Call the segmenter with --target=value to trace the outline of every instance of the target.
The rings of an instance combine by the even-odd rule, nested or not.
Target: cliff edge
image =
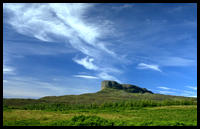
[[[103,82],[102,80],[101,86],[101,90],[103,90],[107,88],[110,88],[122,90],[133,93],[149,93],[153,94],[153,92],[148,90],[145,88],[141,88],[137,86],[129,84],[119,84],[118,82],[110,80],[104,80]]]

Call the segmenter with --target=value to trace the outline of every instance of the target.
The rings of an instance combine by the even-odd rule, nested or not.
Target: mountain
[[[102,81],[101,86],[102,91],[103,89],[110,88],[122,90],[132,93],[152,93],[152,94],[154,93],[150,91],[145,88],[141,88],[137,86],[129,84],[120,84],[115,81],[105,80],[106,81]]]
[[[72,104],[86,104],[95,103],[100,104],[106,102],[113,102],[129,100],[156,100],[160,101],[165,100],[176,100],[195,99],[193,98],[186,97],[180,96],[175,96],[169,95],[155,94],[151,91],[147,90],[146,88],[142,88],[134,85],[128,84],[120,84],[115,81],[112,81],[106,80],[101,82],[101,90],[95,93],[89,93],[78,95],[74,95],[54,96],[48,96],[38,99],[41,100],[56,103],[56,102]]]
[[[108,80],[106,81],[102,81],[101,86],[101,90],[95,93],[89,93],[78,95],[74,95],[54,96],[49,96],[43,97],[39,99],[3,99],[3,103],[6,105],[10,105],[19,106],[28,104],[41,103],[53,103],[72,104],[93,104],[91,103],[101,104],[107,102],[116,102],[129,100],[133,101],[134,100],[138,101],[143,100],[147,100],[160,101],[167,100],[172,101],[170,100],[177,101],[187,100],[190,101],[196,101],[197,99],[195,98],[180,96],[166,95],[153,93],[153,92],[148,90],[145,88],[141,88],[137,86],[129,84],[120,84],[114,81],[110,81]]]

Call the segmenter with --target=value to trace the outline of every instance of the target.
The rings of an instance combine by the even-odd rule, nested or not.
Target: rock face
[[[107,88],[111,88],[115,89],[124,90],[128,92],[135,93],[152,93],[152,94],[154,93],[150,91],[145,88],[141,88],[137,86],[128,84],[120,84],[115,81],[107,80],[103,81],[102,80],[101,87],[102,90]]]
[[[117,88],[115,89],[121,88],[121,85],[115,81],[104,80],[106,81],[102,81],[101,85],[101,89],[108,88]]]

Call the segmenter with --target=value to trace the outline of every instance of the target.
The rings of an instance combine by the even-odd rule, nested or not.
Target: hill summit
[[[150,91],[145,88],[141,88],[137,86],[129,84],[119,84],[118,82],[109,80],[104,80],[103,82],[102,80],[101,86],[101,90],[104,90],[108,88],[123,90],[128,92],[135,93],[149,93],[153,94],[154,93]]]

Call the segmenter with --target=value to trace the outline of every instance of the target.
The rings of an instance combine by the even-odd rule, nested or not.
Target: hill
[[[141,88],[137,86],[129,84],[120,84],[115,81],[104,80],[106,81],[102,81],[101,88],[102,89],[111,88],[121,90],[123,90],[127,92],[134,93],[154,93],[150,91],[145,88]]]
[[[39,99],[3,99],[3,125],[6,126],[71,126],[197,126],[197,99],[188,97],[157,94],[156,94],[144,88],[138,86],[127,84],[120,84],[116,82],[112,81],[103,81],[102,84],[101,90],[95,93],[90,93],[78,95],[50,96],[43,97]]]
[[[162,101],[188,101],[195,102],[198,100],[195,98],[179,96],[156,94],[150,91],[145,88],[141,88],[137,86],[128,84],[120,84],[114,81],[103,81],[101,86],[101,90],[95,93],[89,93],[78,95],[74,95],[54,96],[49,96],[43,97],[39,99],[3,99],[3,103],[4,105],[13,106],[19,106],[31,104],[47,103],[48,104],[57,103],[74,105],[81,104],[93,104],[91,103],[99,104],[112,102],[131,101],[135,101],[148,100],[161,102]]]

